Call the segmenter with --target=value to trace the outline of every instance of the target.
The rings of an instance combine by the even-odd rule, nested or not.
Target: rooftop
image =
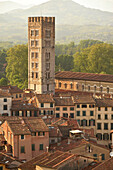
[[[57,73],[56,71],[55,78],[58,79],[68,79],[81,80],[94,81],[105,82],[109,82],[113,83],[113,75],[106,74],[102,74],[88,73],[77,72],[67,71],[58,71]]]
[[[36,94],[37,100],[38,98],[39,103],[54,103],[55,102],[52,95],[50,94]]]
[[[108,98],[104,98],[102,99],[96,99],[96,106],[99,107],[113,107],[113,99]]]
[[[65,152],[66,153],[59,151],[57,151],[53,153],[44,153],[29,161],[21,165],[20,166],[21,169],[24,170],[34,170],[34,169],[37,164],[40,168],[41,167],[49,168],[54,169],[52,168],[56,169],[60,167],[62,165],[70,160],[74,160],[72,159],[77,157],[73,154]]]
[[[0,89],[4,91],[10,91],[8,92],[12,94],[13,93],[23,93],[23,90],[20,89],[16,86],[6,85],[8,86],[0,86]]]
[[[74,101],[73,103],[72,97],[54,97],[55,102],[55,106],[74,106]]]
[[[48,127],[46,125],[42,119],[41,118],[33,117],[23,117],[25,118],[21,117],[13,117],[11,120],[11,118],[6,120],[13,133],[13,134],[18,135],[22,135],[20,134],[28,135],[26,134],[30,135],[32,132],[45,131],[49,131]]]

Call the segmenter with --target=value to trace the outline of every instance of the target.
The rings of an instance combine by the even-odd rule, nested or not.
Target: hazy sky
[[[103,10],[113,11],[113,0],[72,0],[87,7],[100,9]],[[49,1],[47,0],[9,0],[11,1],[13,1],[24,5],[35,4],[39,4]],[[1,1],[8,1],[8,0],[0,0]]]

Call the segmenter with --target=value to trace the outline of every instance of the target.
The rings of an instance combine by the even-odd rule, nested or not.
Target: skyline
[[[75,2],[86,7],[90,8],[99,9],[105,11],[113,12],[113,7],[112,9],[113,4],[113,0],[98,0],[100,1],[96,0],[72,0]],[[50,1],[48,0],[37,0],[39,1],[35,0],[9,0],[17,3],[18,3],[22,5],[27,6],[37,5]],[[7,1],[5,0],[0,0],[0,2]]]

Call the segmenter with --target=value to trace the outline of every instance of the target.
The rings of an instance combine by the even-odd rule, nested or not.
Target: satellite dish
[[[110,152],[110,156],[113,157],[113,152]]]

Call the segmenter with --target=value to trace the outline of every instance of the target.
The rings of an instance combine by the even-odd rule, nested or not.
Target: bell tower
[[[55,17],[29,17],[28,20],[28,88],[31,89],[35,90],[38,94],[50,93],[54,93],[55,91]]]

